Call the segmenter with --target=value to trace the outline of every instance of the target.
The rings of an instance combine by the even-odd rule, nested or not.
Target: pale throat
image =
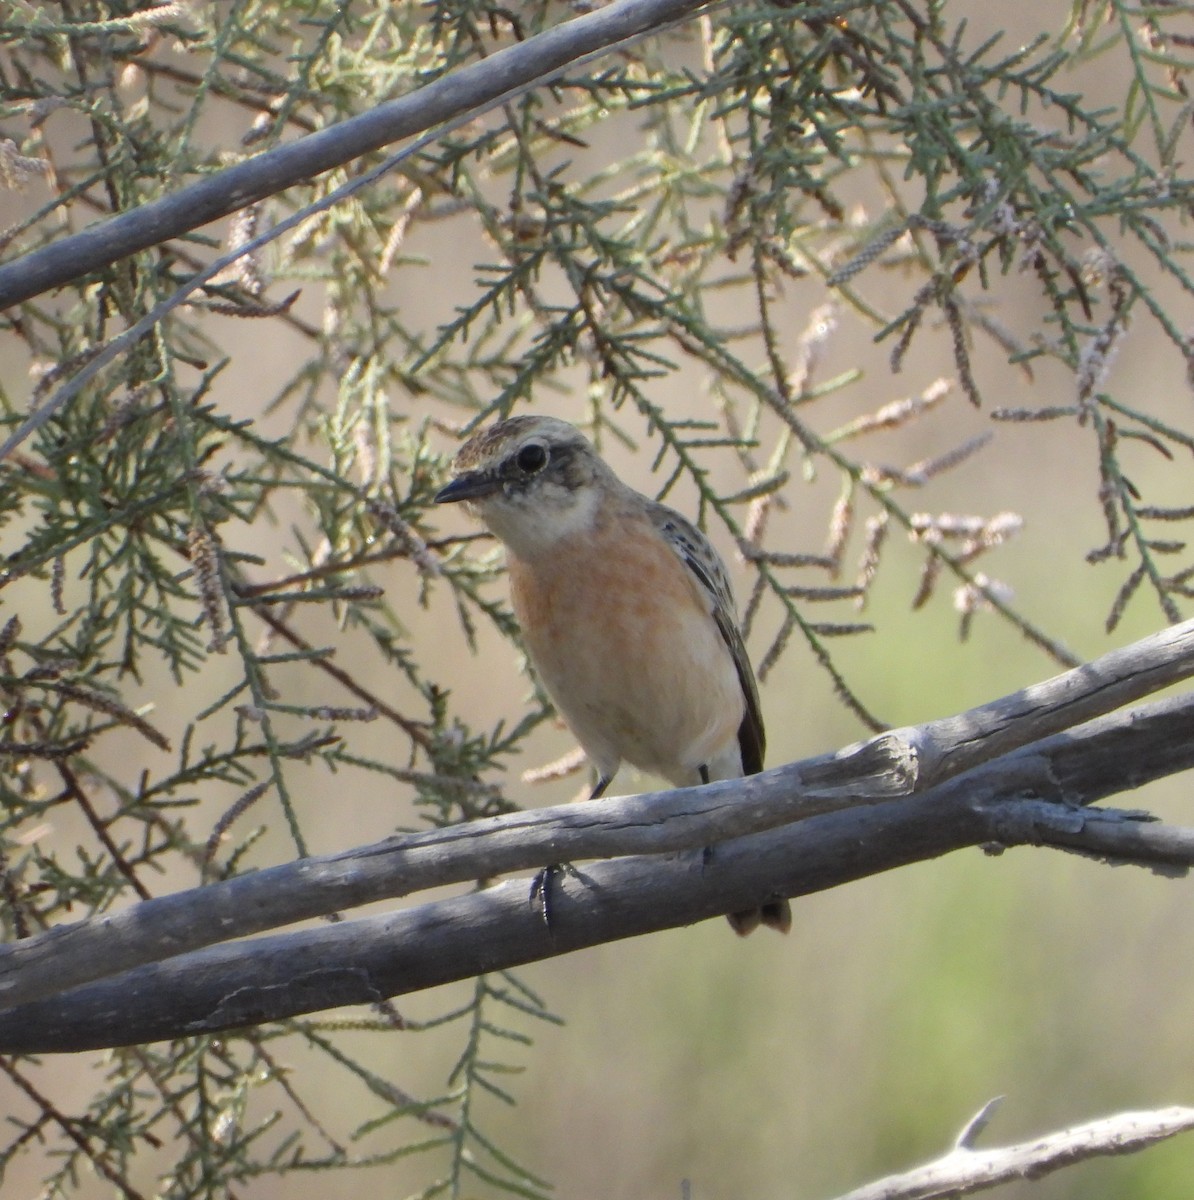
[[[596,527],[602,489],[590,486],[569,490],[557,485],[549,485],[540,490],[515,498],[497,497],[477,506],[484,522],[514,556],[529,560],[551,552],[562,542],[591,535]]]

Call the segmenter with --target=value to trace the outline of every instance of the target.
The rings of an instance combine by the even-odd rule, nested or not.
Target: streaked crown
[[[512,450],[539,443],[549,448],[561,448],[568,445],[587,448],[592,452],[591,444],[579,430],[569,423],[554,417],[542,415],[522,415],[498,422],[474,434],[459,450],[454,460],[454,468],[457,473],[482,467],[493,466],[508,456]]]
[[[589,440],[571,424],[550,416],[528,415],[503,420],[475,435],[459,449],[453,464],[455,478],[434,497],[438,503],[466,501],[501,540],[518,553],[529,553],[571,533],[581,532],[591,523],[604,490],[622,486],[596,452]]]

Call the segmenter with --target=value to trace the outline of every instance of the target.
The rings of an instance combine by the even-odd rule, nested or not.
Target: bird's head
[[[619,484],[586,437],[572,425],[553,417],[529,415],[504,420],[477,433],[461,447],[453,463],[454,479],[435,496],[436,503],[464,502],[509,549],[521,556],[530,556],[563,537],[585,533],[591,526],[605,490]]]

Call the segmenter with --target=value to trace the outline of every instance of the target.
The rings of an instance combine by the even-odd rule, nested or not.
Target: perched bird
[[[456,454],[454,479],[434,498],[441,503],[464,501],[506,548],[513,606],[533,666],[550,697],[599,774],[590,798],[602,795],[623,761],[682,786],[755,774],[762,769],[765,740],[757,688],[739,629],[726,567],[702,532],[671,508],[651,500],[622,483],[581,432],[561,419],[518,415],[473,435]],[[746,935],[762,922],[785,933],[791,924],[788,900],[779,898],[761,908],[728,916],[735,931]]]

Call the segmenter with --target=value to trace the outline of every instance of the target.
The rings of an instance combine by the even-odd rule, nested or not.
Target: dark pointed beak
[[[434,503],[450,503],[474,500],[493,494],[502,488],[500,480],[490,473],[482,471],[464,472],[438,492],[434,499]]]

